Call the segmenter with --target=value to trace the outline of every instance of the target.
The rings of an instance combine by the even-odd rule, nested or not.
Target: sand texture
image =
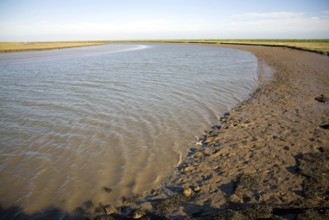
[[[167,217],[187,214],[194,217],[211,216],[217,212],[225,214],[224,210],[249,209],[258,205],[268,210],[258,212],[259,216],[249,216],[253,218],[269,218],[276,214],[292,218],[293,215],[305,215],[313,210],[307,210],[314,207],[328,209],[329,205],[329,106],[327,98],[329,94],[329,58],[325,56],[283,48],[270,48],[247,46],[228,46],[232,48],[236,48],[250,51],[258,57],[260,64],[265,63],[271,68],[273,72],[271,81],[265,72],[260,72],[260,87],[251,99],[224,116],[219,123],[202,136],[195,147],[190,149],[190,153],[183,164],[179,168],[177,173],[165,184],[185,188],[197,189],[188,201],[184,208],[172,208],[173,215],[167,214]],[[243,210],[234,214],[248,216]]]

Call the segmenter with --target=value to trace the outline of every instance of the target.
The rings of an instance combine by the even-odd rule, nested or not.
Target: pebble
[[[205,144],[213,142],[215,139],[214,137],[207,137],[207,139],[202,143],[206,143]]]
[[[202,157],[204,155],[203,152],[199,152],[201,151],[197,152],[194,154],[194,158],[198,157]]]
[[[230,113],[229,112],[225,112],[224,115],[224,117],[230,116]]]
[[[183,168],[183,172],[188,172],[192,170],[194,168],[191,166],[187,166]]]
[[[112,189],[108,187],[103,187],[103,190],[108,193],[112,192]]]
[[[132,214],[132,218],[135,219],[139,219],[143,217],[146,213],[144,211],[140,210],[135,210]]]
[[[329,102],[329,98],[325,96],[323,94],[317,97],[315,97],[315,100],[319,102],[324,103]]]
[[[111,205],[108,205],[104,207],[104,210],[107,215],[119,214],[117,213],[119,213],[118,209]]]
[[[189,187],[187,188],[185,188],[183,192],[183,195],[186,197],[191,197],[193,194],[193,190]]]
[[[197,186],[194,186],[193,189],[194,192],[198,192],[202,189],[201,188],[198,184]]]
[[[210,128],[215,129],[217,130],[221,129],[221,125],[215,125]]]

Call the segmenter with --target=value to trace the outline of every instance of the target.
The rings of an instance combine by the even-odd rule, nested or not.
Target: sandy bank
[[[273,48],[257,46],[235,46],[231,45],[226,47],[246,50],[256,55],[261,63],[265,63],[274,71],[270,82],[264,71],[260,73],[260,86],[251,99],[243,103],[220,120],[218,124],[204,134],[195,147],[191,148],[189,153],[183,164],[178,168],[176,173],[166,181],[163,188],[153,192],[141,206],[147,209],[152,209],[153,213],[170,218],[228,218],[268,218],[277,217],[291,219],[298,218],[316,218],[320,216],[329,216],[329,132],[327,128],[329,123],[329,102],[320,102],[314,99],[321,95],[329,96],[329,60],[327,56],[283,48]]]
[[[314,99],[322,94],[329,97],[329,60],[327,56],[287,49],[249,46],[225,46],[249,51],[257,56],[260,62],[264,62],[273,69],[273,76],[269,83],[264,72],[260,72],[260,87],[252,98],[233,110],[212,129],[206,132],[200,140],[201,146],[193,147],[187,159],[177,172],[166,184],[185,188],[198,189],[184,205],[167,208],[165,213],[167,217],[188,215],[196,218],[213,217],[221,217],[239,215],[261,218],[273,217],[275,215],[291,218],[295,215],[305,215],[316,211],[308,209],[316,207],[325,209],[329,207],[328,195],[329,185],[329,153],[329,130],[325,129],[329,122],[329,104],[320,102]],[[266,207],[265,211],[254,212],[253,208],[258,209]],[[230,214],[227,210],[236,210]],[[170,189],[165,193],[170,194]]]
[[[170,180],[168,185],[176,185],[184,187],[194,187],[198,186],[202,189],[192,197],[184,209],[176,212],[181,215],[185,213],[197,217],[207,216],[229,209],[245,209],[257,205],[263,206],[267,205],[271,207],[266,211],[261,211],[265,216],[260,215],[261,218],[272,217],[277,209],[282,208],[281,214],[288,215],[293,207],[295,213],[303,213],[314,207],[328,208],[329,172],[328,163],[329,139],[329,130],[325,129],[329,122],[329,104],[320,102],[314,99],[322,94],[329,97],[329,60],[326,56],[289,49],[247,46],[231,46],[227,47],[250,51],[258,57],[259,62],[264,62],[274,70],[272,79],[269,83],[265,74],[260,72],[260,87],[251,99],[241,105],[220,121],[219,126],[206,132],[201,140],[202,146],[193,148],[189,156],[175,177]]]

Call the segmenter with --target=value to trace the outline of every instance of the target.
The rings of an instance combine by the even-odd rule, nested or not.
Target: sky
[[[152,39],[266,39],[282,38],[287,39],[308,39],[329,38],[329,0],[134,0],[7,0],[0,0],[0,41],[48,41],[83,40],[117,40]]]

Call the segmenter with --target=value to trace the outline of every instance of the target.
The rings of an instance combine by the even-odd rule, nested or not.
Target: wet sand
[[[283,48],[276,48],[257,46],[242,46],[226,45],[225,47],[234,48],[249,51],[257,56],[261,67],[265,62],[272,70],[272,76],[270,80],[266,72],[261,70],[259,74],[260,86],[251,98],[225,115],[211,128],[199,137],[194,146],[192,146],[183,161],[170,177],[165,180],[161,187],[152,190],[142,197],[122,198],[122,207],[114,207],[109,204],[94,204],[86,202],[76,210],[75,216],[83,216],[96,219],[127,218],[156,219],[238,219],[272,218],[281,219],[325,219],[329,217],[329,105],[327,97],[329,97],[329,57],[323,55]]]
[[[281,48],[272,48],[257,46],[235,46],[231,45],[227,47],[250,51],[258,57],[260,63],[265,63],[274,71],[270,81],[265,72],[260,72],[260,86],[251,99],[243,103],[221,119],[218,124],[208,131],[199,139],[198,146],[192,148],[186,160],[177,171],[177,175],[171,178],[166,185],[173,185],[185,188],[185,192],[190,188],[197,192],[191,192],[191,197],[184,206],[171,209],[168,216],[182,216],[187,215],[201,218],[207,216],[226,217],[230,215],[235,216],[253,214],[256,209],[267,207],[267,211],[263,210],[251,218],[265,218],[279,215],[294,218],[293,215],[303,215],[314,214],[314,207],[323,208],[328,216],[329,200],[329,132],[328,128],[329,120],[329,108],[328,99],[323,98],[321,103],[321,93],[325,97],[329,97],[329,60],[327,56]],[[231,214],[226,210],[236,210]]]
[[[167,179],[163,186],[158,190],[153,190],[149,196],[132,206],[152,210],[149,216],[155,215],[168,218],[227,219],[239,219],[272,218],[293,219],[297,217],[301,219],[329,217],[329,105],[327,97],[329,96],[329,60],[328,56],[284,48],[273,48],[258,46],[231,46],[224,46],[248,51],[257,55],[260,65],[265,62],[272,70],[272,76],[270,80],[266,71],[260,70],[260,87],[251,98],[222,117],[218,124],[207,131],[190,150],[184,161],[173,175]]]

